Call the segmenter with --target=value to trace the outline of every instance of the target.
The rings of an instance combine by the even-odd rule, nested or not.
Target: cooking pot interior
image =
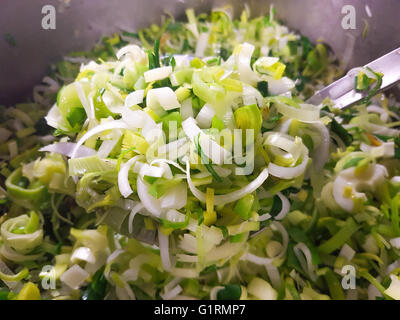
[[[320,39],[330,46],[347,68],[364,64],[393,49],[400,46],[400,22],[397,15],[400,10],[400,0],[326,0],[250,0],[246,1],[178,0],[65,0],[50,1],[46,0],[2,0],[0,6],[0,104],[9,105],[29,98],[33,86],[39,83],[48,71],[49,65],[61,59],[63,55],[71,51],[90,49],[103,35],[109,35],[122,29],[133,31],[150,24],[160,22],[162,15],[172,15],[184,19],[185,8],[194,8],[196,12],[207,11],[214,7],[230,4],[236,17],[247,5],[253,16],[267,14],[272,3],[276,9],[277,16],[291,28],[297,30],[315,42]],[[55,29],[43,29],[42,22],[48,11],[42,8],[50,3],[56,10],[56,22]]]

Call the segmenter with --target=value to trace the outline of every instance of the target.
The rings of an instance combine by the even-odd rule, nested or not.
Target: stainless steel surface
[[[336,107],[340,109],[346,108],[358,102],[366,96],[366,93],[359,93],[354,90],[354,82],[357,72],[351,72],[351,69],[348,74],[326,87],[315,93],[307,102],[316,105],[320,104],[324,99],[329,97]],[[391,52],[365,65],[365,68],[369,68],[375,72],[379,72],[383,74],[382,84],[379,91],[383,91],[388,89],[400,82],[400,47]]]
[[[79,0],[0,0],[0,104],[11,104],[25,99],[30,96],[32,89],[48,72],[48,66],[61,58],[66,53],[70,51],[88,49],[94,45],[102,35],[118,31],[121,26],[132,31],[160,20],[161,15],[166,12],[182,18],[186,7],[192,7],[198,11],[206,11],[215,6],[228,3],[232,3],[236,16],[240,13],[246,1],[230,0]],[[400,6],[400,0],[270,0],[249,0],[247,2],[254,16],[264,14],[268,11],[271,3],[275,4],[278,17],[290,27],[299,31],[314,41],[321,38],[330,45],[341,59],[350,53],[348,62],[350,67],[364,64],[400,46],[400,21],[398,17]],[[42,14],[42,7],[48,4],[54,5],[57,10],[56,30],[43,30],[41,26]],[[342,7],[350,3],[356,9],[356,30],[344,30],[341,25],[343,17]],[[10,46],[4,38],[8,32],[15,38],[16,47]],[[365,22],[369,25],[366,37],[362,38]],[[370,9],[372,17],[367,15],[366,4]]]

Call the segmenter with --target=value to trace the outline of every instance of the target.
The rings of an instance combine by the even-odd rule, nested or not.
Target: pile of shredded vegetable
[[[361,104],[345,111],[337,110],[328,99],[318,106],[304,102],[314,91],[340,75],[338,64],[328,47],[321,43],[314,45],[305,37],[297,35],[276,20],[274,9],[266,16],[251,19],[247,9],[234,21],[228,7],[196,16],[193,10],[187,10],[187,23],[165,18],[162,27],[154,25],[137,33],[128,31],[105,38],[90,52],[73,52],[53,67],[52,74],[34,89],[33,102],[1,107],[0,118],[0,299],[231,299],[285,299],[308,300],[345,299],[400,299],[400,127],[399,105],[395,100],[376,93],[384,75],[362,68],[357,69],[354,90],[367,93]]]

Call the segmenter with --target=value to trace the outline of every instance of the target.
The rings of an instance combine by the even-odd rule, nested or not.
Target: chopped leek
[[[91,51],[71,53],[51,69],[52,73],[33,91],[33,101],[8,108],[0,106],[0,202],[0,299],[36,300],[41,299],[220,299],[298,300],[361,299],[399,299],[400,219],[400,156],[399,103],[393,98],[378,94],[384,75],[367,68],[358,68],[353,88],[365,97],[358,106],[344,111],[336,109],[329,99],[319,106],[306,103],[306,99],[322,86],[332,82],[341,71],[332,52],[320,41],[314,46],[310,40],[291,31],[277,20],[274,7],[265,17],[251,18],[248,7],[238,19],[232,18],[229,6],[196,15],[193,9],[186,10],[187,22],[174,21],[171,17],[134,33],[126,31],[103,38]],[[357,288],[348,292],[342,285],[344,267],[350,265],[356,269]]]

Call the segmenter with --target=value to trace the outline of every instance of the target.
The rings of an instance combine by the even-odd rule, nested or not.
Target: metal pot
[[[169,13],[178,18],[183,17],[185,8],[192,7],[198,12],[209,10],[213,7],[229,3],[233,6],[235,14],[239,15],[244,6],[245,1],[231,0],[83,0],[1,0],[0,8],[0,104],[10,104],[23,101],[30,96],[33,86],[41,81],[48,71],[48,66],[70,51],[90,49],[102,35],[118,32],[121,28],[132,30],[159,22],[162,13]],[[274,3],[279,18],[290,27],[309,37],[313,41],[320,39],[329,44],[339,58],[344,59],[348,67],[364,64],[393,49],[400,46],[400,21],[398,17],[400,6],[400,0],[295,0],[247,0],[253,16],[265,14],[269,11],[270,4]],[[56,28],[47,30],[42,29],[42,19],[46,16],[42,12],[42,8],[49,4],[56,8]],[[344,30],[347,21],[354,7],[356,24],[354,29]],[[10,39],[10,34],[15,41],[15,46]],[[350,4],[352,8],[344,7]]]

